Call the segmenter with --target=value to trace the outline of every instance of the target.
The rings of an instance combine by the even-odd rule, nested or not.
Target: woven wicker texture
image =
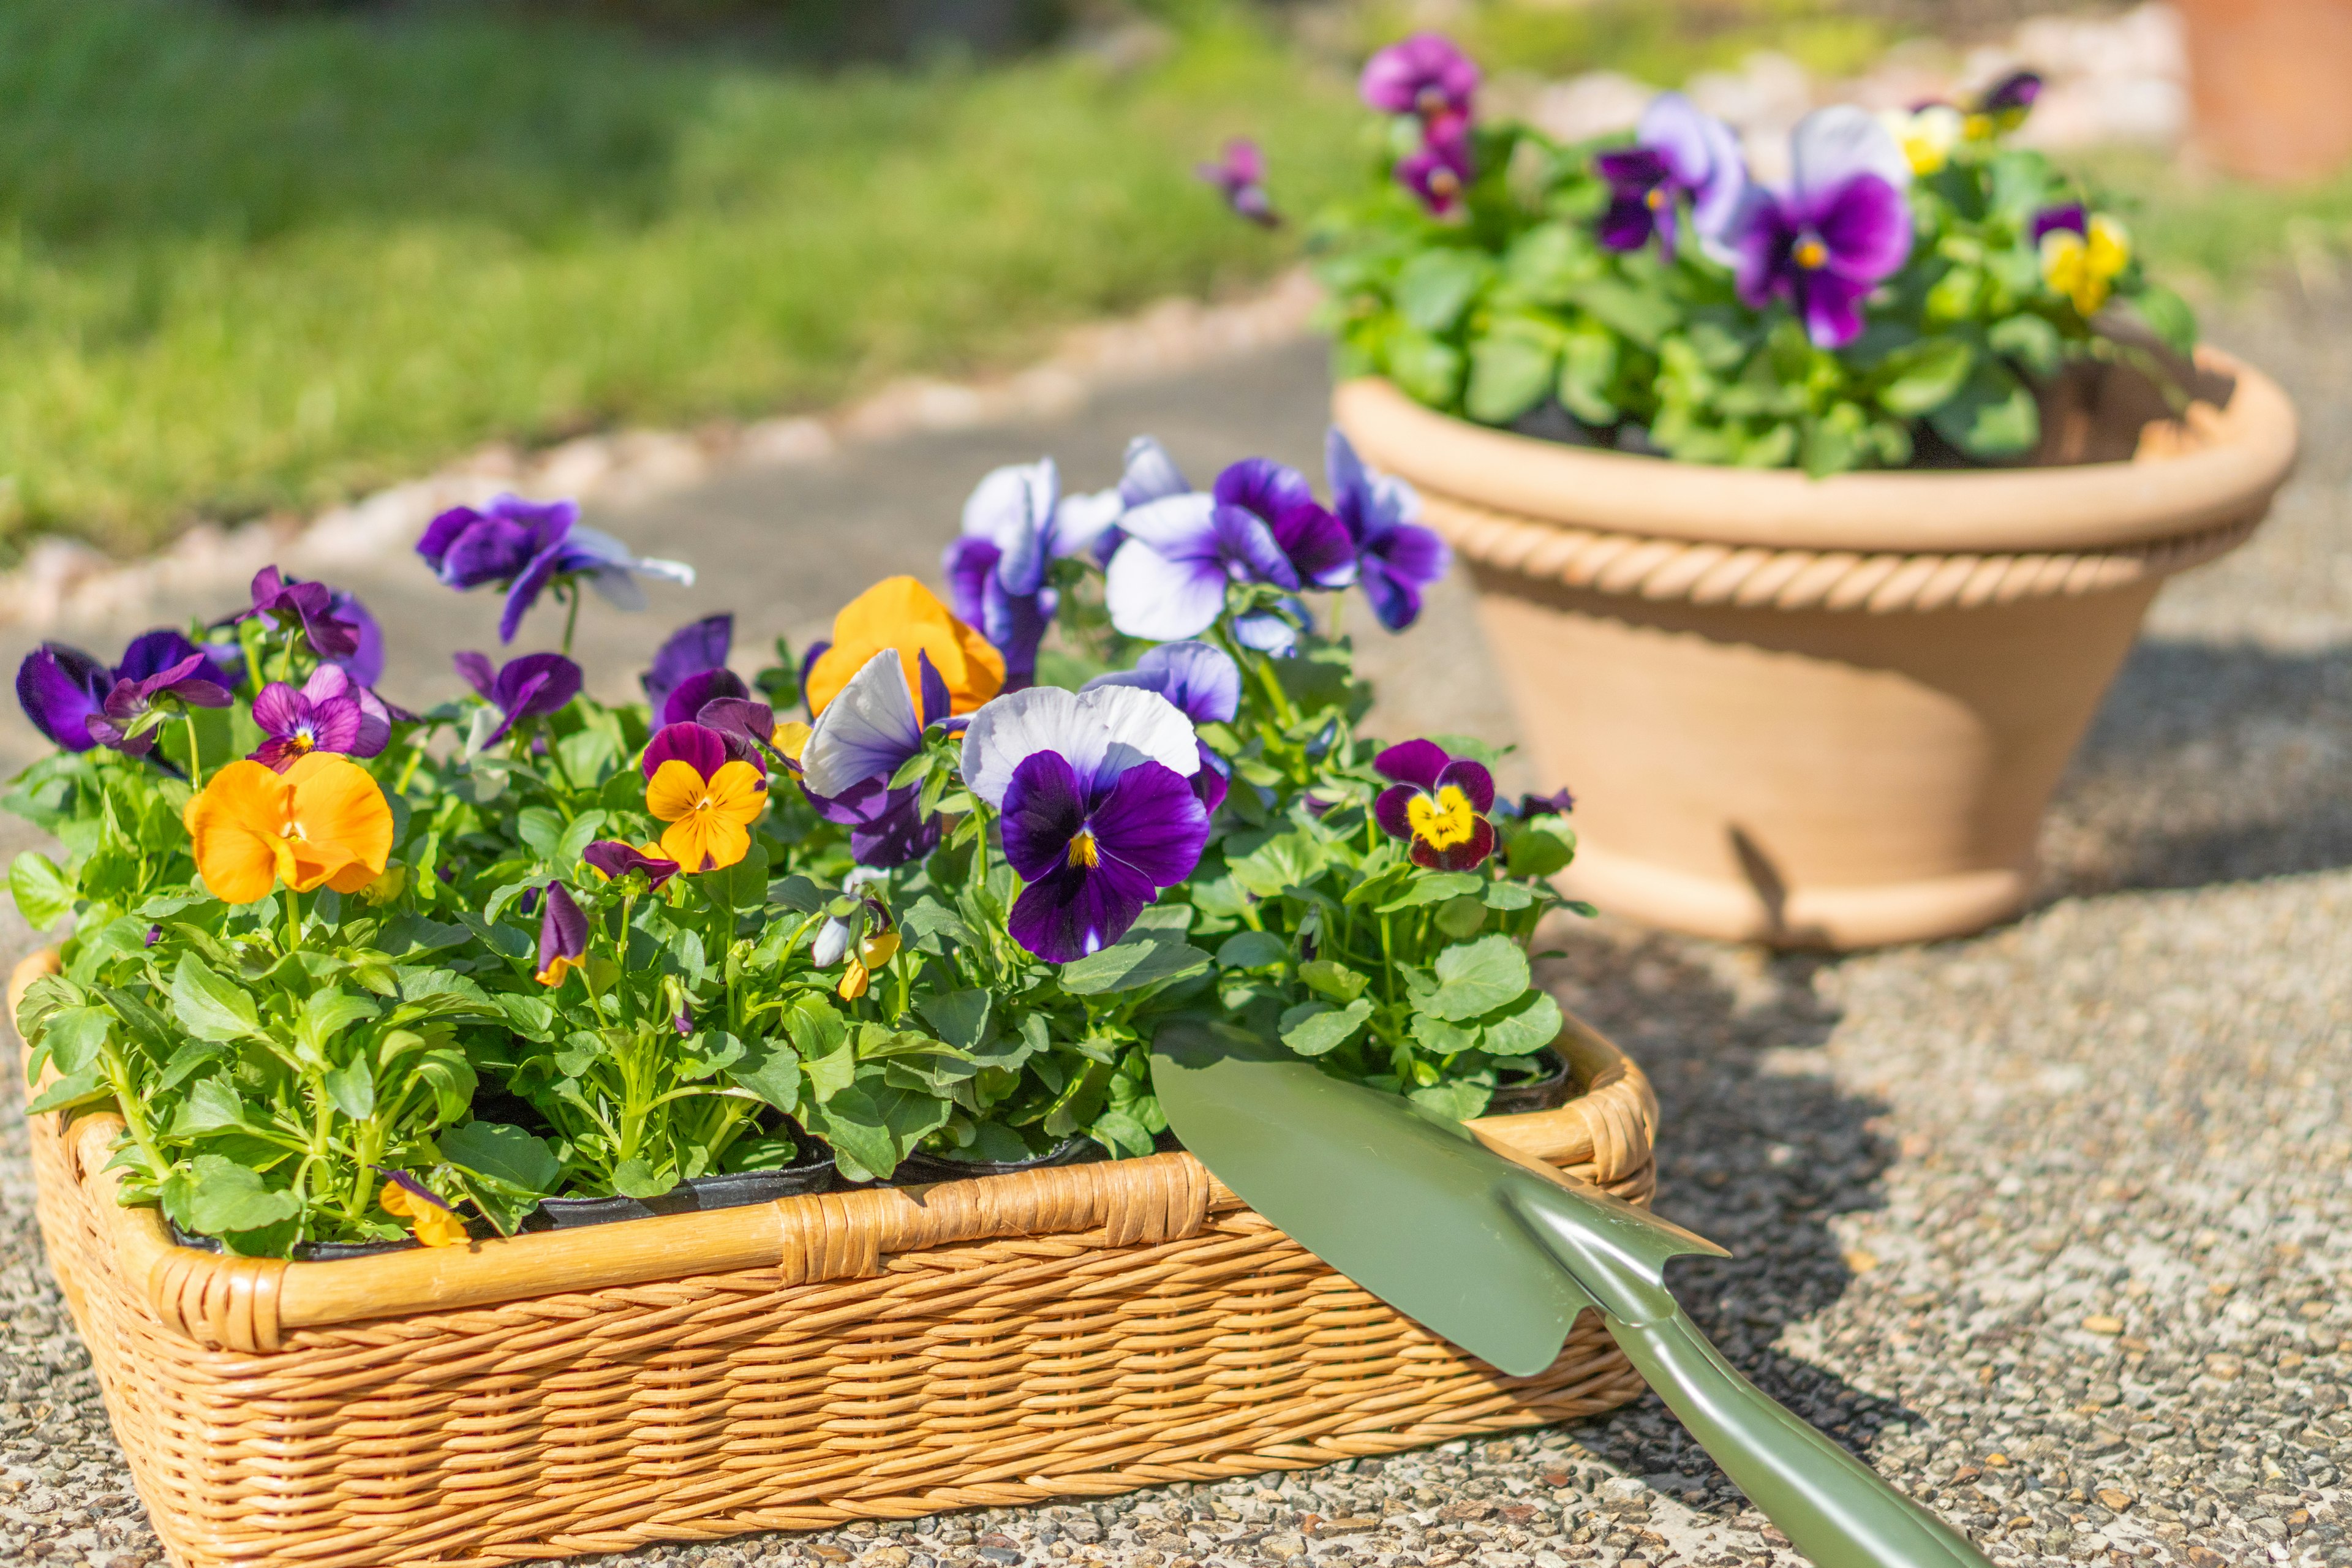
[[[115,1118],[33,1119],[39,1221],[140,1490],[170,1555],[185,1568],[486,1564],[1069,1496],[1307,1466],[1596,1413],[1633,1399],[1643,1386],[1589,1315],[1544,1374],[1509,1379],[1401,1319],[1248,1211],[1187,1153],[908,1189],[836,1194],[454,1249],[317,1265],[226,1259],[170,1246],[152,1210],[118,1207],[104,1161]],[[1639,1202],[1651,1194],[1656,1102],[1637,1067],[1574,1023],[1562,1041],[1585,1092],[1559,1110],[1486,1121],[1486,1130]],[[489,1304],[430,1308],[435,1294]]]

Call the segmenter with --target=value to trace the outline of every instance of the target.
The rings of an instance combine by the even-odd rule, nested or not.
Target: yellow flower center
[[[1099,857],[1096,840],[1090,833],[1082,830],[1071,841],[1067,858],[1069,865],[1079,868],[1095,868],[1098,863]]]
[[[1667,195],[1663,187],[1654,187],[1645,194],[1644,200],[1646,205],[1653,211],[1662,210],[1667,204]]]
[[[1794,247],[1792,254],[1797,265],[1809,270],[1821,268],[1826,262],[1829,255],[1825,245],[1819,238],[1809,236],[1800,240]]]
[[[1429,178],[1429,186],[1432,192],[1441,196],[1451,197],[1461,189],[1459,178],[1450,169],[1439,168],[1432,173]]]
[[[1433,848],[1442,850],[1470,841],[1475,833],[1477,817],[1465,793],[1455,785],[1444,785],[1433,796],[1418,794],[1407,803],[1408,822],[1415,837]]]

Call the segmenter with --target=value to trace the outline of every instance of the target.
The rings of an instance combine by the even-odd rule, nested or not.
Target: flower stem
[[[580,584],[574,582],[567,584],[565,594],[569,606],[560,651],[567,658],[571,655],[581,602]]]
[[[290,954],[299,948],[301,937],[301,921],[299,893],[289,886],[286,889],[288,918],[288,940],[287,952]]]
[[[193,790],[201,790],[203,784],[200,750],[193,710],[184,710],[184,722],[185,726],[190,754],[189,763],[190,784]]]

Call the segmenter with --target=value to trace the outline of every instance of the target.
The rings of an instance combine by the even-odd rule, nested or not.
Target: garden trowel
[[[1675,1255],[1727,1253],[1696,1235],[1395,1097],[1325,1076],[1311,1062],[1221,1025],[1179,1025],[1161,1030],[1153,1049],[1154,1089],[1174,1132],[1218,1179],[1299,1244],[1400,1312],[1511,1376],[1534,1376],[1553,1363],[1579,1312],[1591,1308],[1643,1376],[1732,1480],[1818,1568],[1990,1568],[1968,1540],[1753,1385],[1700,1332],[1664,1285],[1663,1264]]]

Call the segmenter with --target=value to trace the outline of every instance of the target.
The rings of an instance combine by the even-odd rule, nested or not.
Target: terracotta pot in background
[[[2254,179],[2284,183],[2320,178],[2352,163],[2352,93],[2345,83],[2352,66],[2352,0],[2179,0],[2186,27],[2196,142],[2223,170]]]
[[[1417,485],[1427,521],[1450,539],[1479,587],[1483,617],[1540,783],[1573,787],[1580,849],[1567,885],[1608,910],[1706,936],[1839,948],[1963,934],[2016,912],[2032,891],[2037,829],[2051,792],[2124,658],[2162,577],[2234,548],[2262,519],[2296,455],[2294,412],[2274,383],[2208,352],[2205,367],[2236,378],[2223,407],[2195,404],[2185,422],[2149,425],[2133,459],[2040,468],[1859,473],[1831,478],[1697,466],[1537,441],[1434,414],[1376,379],[1342,384],[1335,416],[1369,461]],[[2137,405],[2118,396],[2086,404],[2115,417]]]

